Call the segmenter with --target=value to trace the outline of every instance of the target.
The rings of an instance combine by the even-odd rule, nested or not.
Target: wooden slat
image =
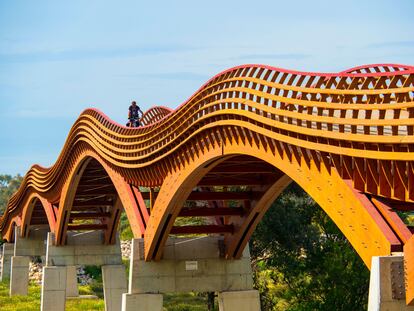
[[[173,226],[170,232],[170,234],[210,234],[217,233],[215,234],[226,233],[232,233],[234,230],[233,225],[200,225],[198,226]]]
[[[182,209],[179,214],[178,216],[183,217],[194,217],[221,216],[241,216],[245,213],[244,212],[242,208],[194,208],[190,209]]]
[[[266,185],[277,179],[274,174],[269,177],[263,176],[244,176],[235,178],[230,177],[226,177],[214,178],[207,176],[201,180],[198,184],[200,186],[244,186],[242,185],[249,186],[255,186]]]
[[[263,163],[261,163],[257,165],[248,165],[244,164],[223,166],[219,166],[210,171],[210,174],[219,173],[247,173],[268,174],[272,174],[278,171],[277,170],[277,169],[269,165],[263,165]]]
[[[261,192],[215,192],[211,191],[207,192],[201,191],[199,192],[192,192],[186,200],[193,200],[197,201],[198,200],[205,201],[228,200],[242,200],[255,199],[261,196]],[[142,195],[145,200],[150,200],[150,192],[141,192]]]
[[[73,213],[73,211],[70,215],[70,219],[92,219],[97,218],[110,217],[111,215],[111,213],[107,212],[89,212]]]
[[[106,230],[107,228],[107,224],[68,224],[67,228],[68,232],[69,230],[74,231],[94,230]]]

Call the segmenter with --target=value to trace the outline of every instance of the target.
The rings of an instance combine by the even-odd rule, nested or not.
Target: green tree
[[[342,310],[347,311],[366,310],[369,281],[369,271],[341,232],[321,208],[301,189],[296,184],[292,184],[279,198],[267,213],[252,237],[251,250],[255,271],[255,282],[261,293],[263,310]]]
[[[1,216],[4,212],[7,206],[8,201],[12,194],[17,191],[23,179],[23,177],[19,174],[15,176],[7,175],[0,175],[0,214]]]

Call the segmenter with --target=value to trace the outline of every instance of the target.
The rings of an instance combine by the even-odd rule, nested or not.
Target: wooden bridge
[[[255,228],[278,195],[293,181],[300,185],[325,211],[344,234],[369,268],[374,257],[400,254],[404,257],[406,304],[414,303],[414,240],[410,229],[396,213],[414,211],[414,67],[394,64],[379,64],[358,67],[338,73],[318,73],[300,72],[260,65],[245,65],[229,69],[213,77],[175,111],[165,107],[154,107],[144,114],[141,128],[129,128],[119,125],[97,110],[88,108],[77,119],[55,164],[50,169],[34,165],[26,175],[19,190],[10,200],[0,223],[2,238],[13,244],[17,226],[20,238],[27,238],[35,228],[45,228],[53,234],[53,245],[65,247],[70,232],[89,231],[102,231],[104,245],[114,244],[121,211],[125,211],[136,239],[143,239],[145,261],[162,261],[167,240],[172,236],[202,234],[223,237],[220,255],[228,260],[240,260]],[[205,220],[200,225],[179,225],[182,217],[200,217]]]

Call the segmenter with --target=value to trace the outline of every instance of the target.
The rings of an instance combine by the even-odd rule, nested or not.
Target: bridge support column
[[[105,311],[117,311],[121,310],[122,300],[122,294],[127,293],[127,282],[125,270],[125,265],[103,265],[102,268],[103,288],[105,304]]]
[[[241,311],[260,310],[260,301],[259,292],[256,290],[250,290],[248,291],[242,291],[222,292],[218,294],[219,310],[222,311]]]
[[[0,269],[1,269],[0,281],[4,281],[5,280],[10,279],[11,263],[11,257],[13,256],[14,252],[14,244],[12,243],[4,243],[2,247],[2,256],[1,265]]]
[[[41,311],[65,311],[65,305],[67,285],[67,273],[68,271],[66,267],[48,266],[43,267],[43,274],[41,296]]]
[[[27,295],[28,290],[29,274],[30,256],[45,257],[46,249],[44,242],[47,235],[47,229],[38,229],[30,230],[28,237],[24,238],[20,236],[21,227],[16,227],[15,234],[14,255],[11,259],[10,291],[10,296],[19,295]]]
[[[128,294],[123,294],[122,299],[122,311],[133,311],[137,310],[148,311],[163,311],[163,298],[162,294],[132,294],[126,293]]]
[[[122,264],[121,250],[118,237],[115,245],[104,245],[104,237],[102,232],[97,231],[74,234],[68,234],[67,239],[67,244],[63,246],[54,246],[54,233],[49,233],[47,241],[47,254],[42,283],[42,311],[65,310],[65,302],[67,297],[74,292],[78,293],[77,287],[76,270],[76,265],[93,265],[102,266],[104,292],[105,300],[105,309],[108,311],[117,311],[121,310],[121,301],[122,293],[127,292],[125,268]],[[58,306],[49,303],[55,294],[58,298]]]
[[[28,291],[29,271],[30,257],[26,256],[13,256],[11,259],[11,266],[10,289],[10,296],[19,295],[27,295]]]
[[[156,294],[171,292],[188,292],[192,291],[203,292],[220,292],[222,306],[220,310],[231,311],[247,310],[251,311],[260,310],[259,296],[257,291],[253,290],[252,273],[248,246],[244,251],[241,259],[235,260],[227,260],[223,258],[224,252],[224,246],[223,237],[209,237],[199,238],[170,238],[167,242],[164,250],[163,257],[160,261],[145,262],[144,257],[144,239],[133,239],[132,244],[129,283],[128,294],[123,295],[122,311],[141,309],[143,305],[148,305],[147,309],[142,310],[158,311],[162,309],[162,296]],[[247,309],[239,303],[234,302],[241,296],[247,305]]]
[[[77,267],[75,266],[67,266],[66,269],[66,297],[78,297],[79,295],[78,285],[77,278]]]
[[[368,311],[390,311],[399,310],[414,311],[414,306],[406,306],[405,297],[404,269],[403,256],[376,256],[372,258],[369,294],[368,305]]]

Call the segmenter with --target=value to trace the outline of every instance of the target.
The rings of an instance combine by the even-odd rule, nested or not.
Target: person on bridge
[[[139,120],[143,115],[143,113],[139,106],[137,106],[136,101],[132,101],[130,106],[129,108],[128,117],[129,121],[127,124],[128,127],[138,127],[140,126],[140,122]],[[140,115],[141,113],[141,117]]]

